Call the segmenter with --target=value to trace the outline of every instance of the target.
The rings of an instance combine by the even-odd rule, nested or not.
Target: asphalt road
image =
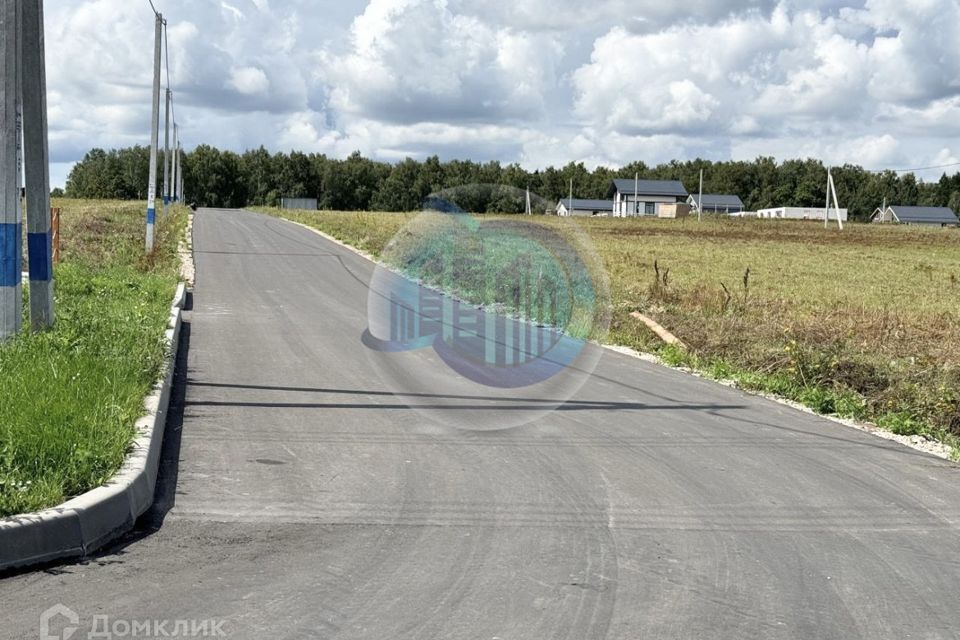
[[[363,345],[371,263],[295,225],[246,212],[202,210],[195,222],[197,282],[185,337],[190,351],[168,436],[158,504],[138,532],[89,562],[16,575],[0,581],[0,637],[37,637],[40,612],[59,602],[79,613],[81,632],[103,615],[118,632],[128,624],[217,620],[228,638],[510,639],[767,638],[955,638],[960,630],[960,467],[716,384],[607,351],[574,398],[550,412],[552,398],[523,391],[464,394],[464,385],[429,354],[419,354],[430,393],[399,395]]]

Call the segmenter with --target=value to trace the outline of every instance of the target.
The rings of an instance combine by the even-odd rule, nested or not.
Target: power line
[[[155,6],[152,0],[148,0],[150,6],[155,15],[159,16],[160,15]]]
[[[960,166],[960,162],[956,162],[947,164],[927,167],[922,167],[918,168],[908,169],[888,170],[896,173],[905,173],[925,171],[931,170],[948,168],[958,166]]]

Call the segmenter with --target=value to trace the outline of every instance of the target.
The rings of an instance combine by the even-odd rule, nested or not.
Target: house
[[[745,206],[739,196],[733,195],[711,194],[703,194],[702,198],[703,200],[702,213],[725,214],[741,213],[745,210]],[[692,194],[687,201],[694,211],[702,208],[698,206],[699,194]]]
[[[954,211],[947,207],[927,207],[894,205],[876,211],[872,221],[876,223],[895,223],[911,225],[921,225],[947,227],[957,227],[960,223]]]
[[[689,195],[682,183],[678,181],[617,179],[612,182],[606,197],[613,199],[613,216],[617,217],[640,216],[656,216],[658,212],[658,206],[662,204],[670,204],[685,203]]]
[[[757,217],[761,219],[783,219],[806,220],[815,220],[824,221],[827,210],[826,208],[780,207],[778,208],[761,209],[757,211]],[[848,220],[848,209],[835,209],[831,208],[829,212],[830,220],[836,220],[839,212],[840,219],[845,222]]]
[[[610,216],[613,210],[614,202],[609,200],[573,199],[574,200],[564,199],[559,202],[556,208],[556,215],[563,217],[572,216],[584,217],[595,216]]]

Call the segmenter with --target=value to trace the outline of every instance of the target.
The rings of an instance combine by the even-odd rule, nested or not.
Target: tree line
[[[680,179],[692,194],[699,188],[699,171],[704,170],[704,193],[738,194],[749,210],[779,206],[822,207],[826,200],[826,168],[819,160],[790,160],[780,163],[766,156],[752,161],[673,161],[652,167],[639,160],[616,170],[600,166],[591,172],[581,163],[570,163],[562,167],[529,171],[516,164],[454,160],[442,162],[435,155],[420,162],[409,158],[394,164],[368,159],[357,152],[344,159],[297,152],[272,154],[263,147],[240,154],[203,145],[186,154],[183,162],[185,190],[189,201],[203,207],[277,206],[282,197],[317,198],[320,208],[334,210],[411,211],[419,209],[431,194],[451,190],[444,197],[466,211],[481,213],[522,213],[525,209],[525,189],[543,198],[536,203],[537,209],[551,208],[568,196],[570,179],[574,181],[574,198],[604,199],[614,178]],[[832,169],[841,205],[856,219],[867,220],[882,203],[909,205],[948,206],[960,212],[960,173],[942,176],[938,182],[920,182],[913,173],[871,172],[853,164]],[[108,199],[145,199],[149,166],[149,148],[140,146],[113,150],[93,149],[74,167],[68,177],[65,193],[68,197]],[[162,151],[158,174],[162,175]]]

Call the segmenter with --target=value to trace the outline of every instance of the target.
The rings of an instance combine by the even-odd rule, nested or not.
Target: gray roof
[[[608,211],[613,211],[613,200],[574,199],[572,201],[573,210]],[[559,204],[563,204],[566,208],[570,206],[570,200],[565,198],[561,200]]]
[[[705,207],[712,208],[743,208],[744,204],[739,196],[733,195],[711,194],[703,194],[703,202]],[[696,203],[700,194],[692,194],[693,203]]]
[[[632,179],[615,179],[612,183],[608,192],[608,197],[612,197],[617,192],[628,195],[641,195],[664,196],[672,196],[686,198],[689,194],[681,182],[674,180],[639,180],[638,184]]]
[[[903,223],[957,224],[960,222],[957,217],[951,209],[947,207],[926,207],[893,205],[890,208],[894,213],[899,221]]]

